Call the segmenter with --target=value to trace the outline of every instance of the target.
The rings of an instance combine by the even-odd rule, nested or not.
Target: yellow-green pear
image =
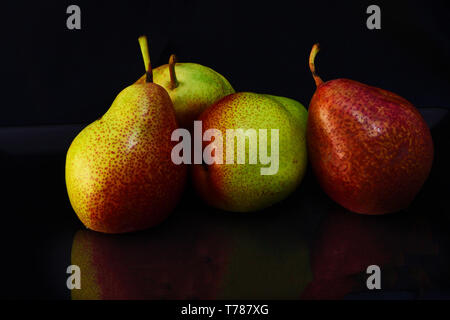
[[[207,108],[222,98],[230,94],[235,92],[233,88],[227,80],[222,75],[208,67],[195,63],[177,63],[175,55],[171,55],[168,64],[163,65],[153,70],[153,77],[154,83],[159,84],[167,90],[173,102],[178,123],[183,128],[191,129],[194,120]],[[136,82],[141,83],[145,81],[145,74]]]
[[[186,177],[186,167],[174,164],[171,160],[172,141],[171,134],[178,127],[172,102],[166,90],[159,85],[152,82],[152,73],[146,38],[141,36],[139,39],[146,69],[145,82],[132,84],[120,92],[109,109],[100,119],[95,121],[82,130],[74,140],[68,150],[66,162],[66,185],[72,207],[84,225],[90,229],[106,233],[121,233],[135,231],[153,226],[165,219],[176,205],[183,189]]]
[[[242,92],[229,95],[208,108],[200,117],[203,142],[203,164],[194,164],[193,169],[194,185],[202,198],[212,206],[228,211],[243,212],[260,210],[281,201],[294,191],[302,180],[307,166],[306,132],[307,112],[303,105],[292,99],[248,92]]]

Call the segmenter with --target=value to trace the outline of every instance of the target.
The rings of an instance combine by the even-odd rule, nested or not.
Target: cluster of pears
[[[224,77],[210,68],[194,63],[178,63],[174,54],[170,58],[169,63],[152,70],[146,36],[139,37],[146,73],[140,79],[120,92],[109,109],[102,117],[83,129],[70,145],[66,161],[66,183],[70,201],[79,218],[87,228],[106,233],[124,233],[148,228],[162,222],[176,206],[186,184],[188,167],[184,164],[175,164],[171,159],[172,150],[176,143],[171,139],[173,131],[181,127],[192,131],[194,120],[202,120],[202,136],[209,128],[223,132],[224,150],[227,129],[255,129],[260,141],[261,129],[277,129],[279,133],[278,153],[278,171],[273,175],[261,175],[261,168],[266,167],[260,160],[255,164],[196,164],[191,166],[193,183],[199,195],[210,205],[228,211],[241,212],[256,211],[270,206],[284,199],[298,187],[305,173],[308,157],[320,183],[329,196],[346,208],[359,213],[378,214],[399,210],[408,205],[423,184],[431,167],[433,150],[430,132],[420,115],[410,103],[395,94],[350,80],[340,79],[323,83],[315,72],[314,61],[319,46],[314,45],[310,59],[310,67],[318,88],[311,101],[309,115],[303,105],[289,98],[246,92],[237,93]],[[250,150],[246,143],[245,155],[248,160]],[[267,149],[276,149],[268,143]]]
[[[250,93],[237,93],[224,77],[210,68],[194,63],[177,63],[174,54],[170,58],[169,63],[152,70],[146,37],[139,37],[146,73],[138,81],[121,91],[105,114],[80,132],[69,148],[66,161],[66,184],[71,205],[86,228],[106,233],[123,233],[147,228],[162,222],[175,207],[184,189],[187,178],[187,166],[174,164],[171,158],[171,152],[176,143],[171,138],[173,131],[180,127],[192,130],[194,120],[200,118],[203,122],[203,130],[228,128],[280,128],[279,167],[278,174],[271,176],[262,176],[259,171],[263,164],[227,165],[196,165],[192,167],[194,183],[200,194],[207,202],[221,209],[232,211],[254,211],[268,206],[288,196],[302,180],[306,167],[306,109],[299,103],[291,99]]]

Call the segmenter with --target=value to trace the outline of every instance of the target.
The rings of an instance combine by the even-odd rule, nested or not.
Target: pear
[[[310,102],[307,130],[307,138],[309,157],[312,167],[321,186],[332,199],[344,207],[354,212],[364,214],[383,214],[402,210],[410,204],[428,177],[433,162],[433,143],[430,131],[417,109],[407,100],[391,92],[348,79],[338,79],[325,82],[316,74],[314,60],[319,50],[318,43],[312,47],[310,58],[310,68],[316,83],[317,88]]]
[[[301,182],[305,172],[307,163],[306,132],[307,111],[300,103],[291,99],[247,92],[228,95],[203,112],[199,118],[202,124],[203,136],[210,128],[222,133],[222,139],[215,138],[210,143],[204,139],[203,159],[208,150],[212,150],[211,154],[216,158],[214,162],[193,165],[193,179],[197,192],[207,203],[222,210],[238,212],[256,211],[270,206],[286,198]],[[241,156],[245,157],[239,162],[238,138],[234,139],[237,143],[227,142],[230,129],[235,130],[241,129],[245,133],[249,130],[254,130],[257,143],[251,146],[250,139],[245,138],[245,152],[241,152]],[[253,154],[257,154],[257,161],[249,162]],[[233,159],[229,159],[228,154],[229,149],[233,150]],[[264,154],[271,157],[270,163],[263,158]],[[220,148],[222,152],[216,153]]]
[[[176,63],[176,56],[172,54],[169,59],[169,63],[161,66],[153,70],[153,81],[166,89],[173,102],[178,123],[183,128],[191,129],[194,120],[207,108],[222,98],[230,94],[235,92],[233,88],[227,80],[220,74],[208,67],[194,63]],[[136,83],[142,83],[146,80],[144,74]]]
[[[76,136],[68,151],[66,161],[66,185],[72,207],[84,225],[90,229],[106,233],[121,233],[134,231],[154,226],[166,218],[179,200],[186,178],[186,167],[174,164],[171,160],[171,134],[178,127],[171,99],[164,88],[152,82],[152,74],[146,36],[139,39],[146,69],[146,82],[133,84],[120,92],[109,109],[103,116],[86,127]]]

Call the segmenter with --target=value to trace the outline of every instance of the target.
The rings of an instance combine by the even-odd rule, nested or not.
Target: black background
[[[74,233],[82,227],[70,206],[64,184],[65,153],[71,141],[82,126],[96,119],[106,111],[117,94],[144,73],[137,37],[142,34],[148,35],[153,67],[166,63],[171,53],[176,53],[180,61],[195,62],[211,67],[225,76],[237,91],[250,91],[292,97],[307,106],[314,91],[314,85],[306,62],[313,43],[320,42],[322,49],[316,61],[318,72],[324,80],[346,77],[398,93],[417,106],[429,108],[428,122],[435,124],[432,131],[436,152],[432,173],[417,201],[412,205],[414,214],[428,215],[439,240],[448,234],[449,158],[447,154],[449,116],[442,108],[450,108],[450,30],[448,26],[450,5],[445,1],[322,1],[310,2],[288,1],[254,2],[232,1],[160,1],[124,2],[97,1],[21,2],[2,4],[2,110],[0,120],[0,158],[4,169],[2,198],[4,205],[2,231],[0,235],[2,288],[0,298],[69,298],[70,294],[65,286],[65,269],[70,262],[70,250]],[[304,232],[306,238],[312,239],[321,216],[339,207],[322,194],[309,171],[298,193],[285,202],[258,216],[247,216],[242,223],[252,224],[255,218],[270,221],[274,215],[293,212],[298,200],[312,201],[306,214]],[[433,262],[439,298],[448,294],[448,241],[444,240],[440,261]],[[192,215],[215,214],[222,218],[222,213],[206,208],[189,189],[181,205]],[[66,7],[71,4],[80,5],[82,14],[82,30],[66,29]],[[382,30],[366,29],[366,8],[371,4],[379,4],[382,15]],[[45,131],[55,125],[81,124],[81,126],[64,126],[58,131]],[[393,218],[397,225],[402,218]]]
[[[93,1],[16,2],[3,5],[3,43],[7,44],[2,51],[7,55],[2,60],[2,75],[8,89],[3,102],[9,108],[3,108],[0,125],[14,125],[92,122],[107,110],[118,92],[132,83],[145,72],[136,37],[145,33],[149,38],[152,63],[156,66],[167,63],[170,53],[176,53],[180,61],[198,62],[216,70],[227,78],[237,91],[251,91],[291,97],[307,106],[314,91],[314,86],[306,62],[313,43],[321,42],[322,50],[317,59],[318,71],[324,80],[345,77],[390,90],[403,96],[418,106],[450,106],[450,46],[448,21],[450,6],[447,1],[271,1],[264,2],[234,1]],[[82,29],[78,31],[66,29],[66,7],[71,4],[79,4],[82,14]],[[368,30],[366,8],[376,2],[382,9],[382,30]]]

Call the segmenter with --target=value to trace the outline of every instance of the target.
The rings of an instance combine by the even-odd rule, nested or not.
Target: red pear
[[[323,82],[315,72],[314,59],[320,49],[317,43],[312,48],[309,63],[317,88],[310,103],[307,130],[307,143],[311,165],[320,184],[326,193],[335,201],[351,211],[363,214],[383,214],[402,210],[410,204],[428,177],[433,162],[433,144],[429,128],[415,107],[405,99],[391,92],[348,79],[339,79]]]

